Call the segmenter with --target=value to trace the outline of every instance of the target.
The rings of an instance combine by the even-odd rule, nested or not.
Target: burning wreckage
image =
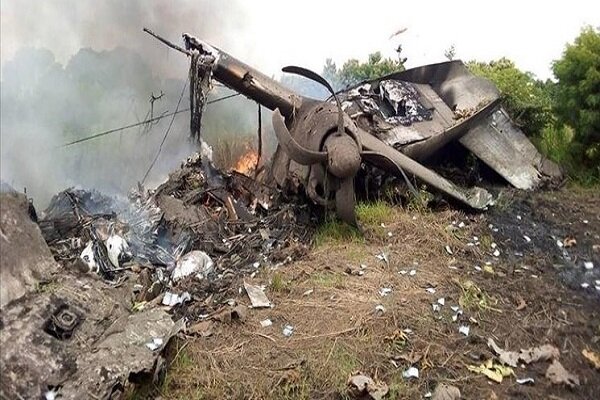
[[[119,398],[128,382],[158,378],[163,366],[161,354],[169,339],[196,321],[240,314],[232,300],[241,276],[255,273],[259,266],[289,262],[307,250],[314,224],[310,202],[336,211],[341,219],[356,225],[354,210],[356,191],[376,189],[391,175],[414,190],[413,178],[451,200],[480,211],[492,204],[492,196],[482,188],[463,189],[421,163],[456,140],[518,189],[533,189],[545,180],[560,177],[558,166],[543,158],[510,119],[499,102],[499,92],[490,82],[472,75],[459,60],[401,71],[336,93],[322,77],[301,67],[286,67],[283,71],[299,74],[323,84],[332,94],[325,102],[300,96],[222,51],[184,33],[185,49],[148,32],[191,58],[190,79],[191,134],[199,140],[202,111],[213,79],[274,111],[273,124],[279,145],[273,157],[254,177],[216,170],[208,159],[193,156],[163,184],[151,192],[139,187],[131,191],[127,199],[113,199],[94,191],[69,189],[56,195],[47,209],[39,217],[23,195],[3,191],[1,223],[1,355],[2,371],[0,396],[4,398]],[[250,297],[260,294],[260,288],[245,288]]]

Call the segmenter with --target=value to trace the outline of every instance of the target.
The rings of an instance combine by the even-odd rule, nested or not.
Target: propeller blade
[[[317,82],[325,86],[334,97],[336,96],[333,89],[327,80],[315,72],[305,68],[297,66],[287,66],[281,69],[283,72],[296,74],[307,78]]]
[[[287,66],[282,69],[283,72],[291,73],[299,75],[307,78],[317,82],[321,84],[326,87],[333,97],[337,105],[339,114],[338,119],[338,133],[341,134],[344,132],[343,114],[341,103],[336,95],[334,90],[327,80],[315,72],[305,68],[297,66]]]
[[[340,186],[335,195],[336,207],[336,213],[340,219],[353,226],[358,227],[355,211],[355,204],[356,202],[354,186],[354,177],[348,177],[340,182]]]
[[[285,121],[278,108],[274,110],[272,118],[273,126],[279,143],[291,159],[302,165],[309,165],[326,162],[327,160],[327,153],[313,151],[305,148],[294,139],[285,124]]]

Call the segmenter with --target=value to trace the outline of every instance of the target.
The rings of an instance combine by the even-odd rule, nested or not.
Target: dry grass
[[[549,342],[571,349],[560,359],[569,362],[569,354],[579,357],[577,337],[574,344],[564,341],[573,329],[585,330],[591,324],[583,317],[579,323],[573,316],[580,305],[556,301],[558,289],[550,279],[544,284],[521,275],[512,277],[476,272],[473,266],[489,259],[489,247],[494,239],[485,237],[488,223],[484,217],[466,215],[457,211],[425,211],[414,208],[406,211],[383,204],[359,207],[359,216],[365,232],[364,237],[338,223],[330,222],[321,227],[316,246],[304,259],[277,269],[263,268],[250,282],[267,286],[266,294],[275,305],[272,309],[251,309],[245,322],[215,323],[211,337],[188,337],[170,348],[172,365],[163,383],[131,398],[204,399],[346,399],[346,381],[351,373],[360,371],[388,384],[390,391],[386,399],[420,399],[442,381],[459,387],[465,398],[543,398],[559,389],[543,385],[544,378],[529,388],[509,380],[501,385],[489,385],[485,377],[468,372],[465,366],[491,354],[485,343],[485,337],[493,337],[518,349]],[[419,367],[420,379],[411,380],[402,379],[402,371],[411,366]],[[526,300],[527,308],[515,312],[515,292]],[[443,297],[446,303],[439,312],[433,312],[432,303]],[[465,312],[454,321],[450,306],[460,306]],[[462,324],[470,325],[471,333],[467,338],[457,331]],[[466,246],[475,233],[480,237],[481,246]],[[294,327],[292,337],[285,337],[281,331],[288,324]],[[244,292],[236,296],[237,303],[249,304]],[[383,251],[389,255],[389,264],[375,257]],[[571,392],[557,392],[557,398],[572,398]],[[260,322],[268,318],[274,323],[263,329]],[[383,288],[391,288],[391,294],[383,296],[378,292]],[[385,308],[384,314],[374,311],[377,304]],[[506,270],[504,265],[495,263],[495,271]],[[456,228],[460,221],[466,222],[466,227]],[[427,293],[426,288],[435,288],[435,294]],[[575,305],[565,314],[567,303]],[[407,272],[413,269],[417,272],[413,277]],[[575,301],[561,294],[569,302]]]
[[[228,170],[235,166],[235,164],[246,153],[251,150],[255,150],[256,144],[256,138],[252,136],[238,136],[232,137],[223,137],[219,138],[213,147],[213,161],[217,167],[224,170]]]
[[[276,305],[273,309],[251,310],[245,323],[219,324],[210,338],[189,338],[188,345],[175,361],[170,373],[159,390],[164,398],[249,398],[274,399],[344,398],[346,382],[350,374],[359,370],[389,383],[393,399],[421,396],[424,388],[401,379],[401,370],[412,364],[397,357],[421,356],[421,368],[441,362],[450,355],[448,350],[430,345],[429,338],[450,333],[444,328],[438,332],[431,332],[431,304],[433,297],[424,290],[425,285],[436,284],[440,293],[455,288],[450,283],[451,271],[446,266],[453,261],[443,248],[449,244],[455,247],[458,239],[445,228],[458,213],[447,211],[436,214],[408,213],[379,202],[371,207],[363,205],[359,208],[359,217],[367,233],[365,239],[331,221],[321,228],[317,247],[306,259],[274,271],[264,270],[255,279],[254,283],[269,284],[267,294]],[[385,248],[391,260],[389,265],[375,258]],[[282,330],[287,323],[295,328],[290,338],[283,337]],[[401,269],[417,268],[415,277],[398,274]],[[267,318],[273,320],[273,325],[265,328],[260,327],[260,321]],[[383,287],[393,288],[390,295],[383,297],[378,292]],[[382,316],[374,311],[377,304],[382,304],[387,310]],[[385,233],[392,232],[392,236],[375,233],[385,223]],[[366,265],[362,276],[352,273],[359,270],[361,264]],[[247,299],[241,294],[237,301],[247,304]],[[391,362],[392,357],[398,358],[397,369]],[[413,329],[413,334],[401,333],[406,328]]]

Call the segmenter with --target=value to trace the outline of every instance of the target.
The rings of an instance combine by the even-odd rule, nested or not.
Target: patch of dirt
[[[249,309],[245,321],[213,322],[210,336],[189,335],[172,346],[169,369],[163,384],[132,393],[130,398],[162,398],[309,399],[346,399],[346,383],[351,373],[360,371],[389,385],[388,399],[420,399],[442,382],[458,387],[466,399],[595,399],[600,376],[581,354],[584,349],[600,352],[599,292],[594,286],[600,270],[600,194],[592,189],[540,193],[504,191],[497,206],[485,214],[469,214],[453,210],[420,213],[394,208],[386,220],[366,228],[366,239],[322,243],[301,260],[275,269],[262,269],[246,282],[266,285],[266,294],[275,306],[269,309]],[[478,366],[495,355],[486,343],[490,337],[503,349],[517,351],[550,343],[559,349],[561,365],[579,378],[580,385],[572,389],[552,384],[544,375],[550,362],[542,361],[514,369],[515,375],[496,383],[467,369],[468,365]],[[241,277],[230,292],[238,304],[249,305]],[[402,372],[412,366],[419,368],[419,378],[403,379]],[[515,378],[534,378],[534,384],[519,385]],[[294,328],[289,338],[282,333],[286,324]],[[459,332],[459,326],[469,326],[468,337]],[[376,258],[385,251],[390,263]],[[564,247],[567,238],[575,239],[576,244]],[[273,321],[271,327],[260,326],[265,319]],[[593,269],[586,269],[583,262],[593,262]],[[459,307],[464,313],[457,315],[453,307]],[[376,311],[380,304],[386,311]]]

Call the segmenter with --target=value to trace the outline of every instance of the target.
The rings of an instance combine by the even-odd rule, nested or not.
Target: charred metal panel
[[[504,108],[498,105],[483,122],[470,129],[468,133],[460,139],[460,143],[467,148],[515,187],[521,189],[532,189],[538,186],[544,176],[553,177],[560,175],[560,171],[556,165],[543,157],[524,134],[510,119]]]

